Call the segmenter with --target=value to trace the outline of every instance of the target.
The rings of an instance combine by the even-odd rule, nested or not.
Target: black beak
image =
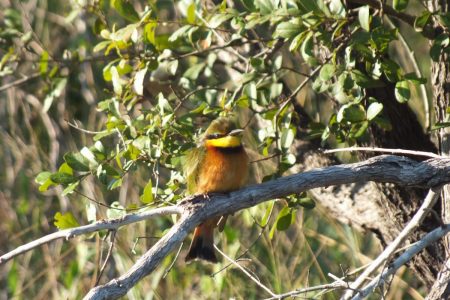
[[[241,129],[235,129],[228,133],[229,136],[236,136],[242,134],[242,132],[245,130]]]

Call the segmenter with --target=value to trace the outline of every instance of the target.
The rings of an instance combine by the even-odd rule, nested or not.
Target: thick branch
[[[417,162],[407,158],[386,155],[371,158],[365,162],[327,167],[285,177],[258,185],[249,187],[227,194],[210,195],[210,199],[206,201],[201,195],[181,202],[178,206],[184,210],[181,219],[173,226],[171,230],[140,258],[128,272],[117,279],[111,281],[105,285],[94,288],[86,295],[85,299],[115,299],[124,295],[140,280],[152,272],[167,255],[179,245],[193,228],[210,217],[233,213],[242,209],[254,206],[265,201],[286,196],[319,187],[366,181],[389,182],[405,186],[417,186],[429,188],[446,183],[450,181],[450,159],[432,159],[422,162]]]

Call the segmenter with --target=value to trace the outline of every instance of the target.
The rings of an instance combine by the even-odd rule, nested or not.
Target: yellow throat
[[[222,148],[229,148],[238,147],[242,145],[241,142],[241,137],[237,136],[232,136],[228,135],[220,138],[214,139],[210,139],[206,140],[205,145],[208,146]]]

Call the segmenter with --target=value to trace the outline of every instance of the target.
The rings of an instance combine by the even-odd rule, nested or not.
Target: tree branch
[[[148,219],[153,217],[162,215],[179,214],[182,212],[180,208],[176,206],[172,206],[170,207],[166,207],[158,208],[143,212],[125,215],[124,217],[110,220],[101,220],[88,225],[58,231],[21,246],[1,256],[0,257],[0,265],[17,256],[42,245],[46,244],[55,240],[64,238],[67,240],[76,236],[104,230],[116,230],[122,226]]]
[[[394,253],[414,230],[421,224],[425,217],[432,208],[436,202],[440,195],[441,187],[440,187],[430,189],[430,190],[418,211],[393,242],[388,245],[385,249],[370,265],[354,282],[350,284],[350,290],[341,298],[347,300],[354,296],[354,291],[361,287],[366,279],[377,269],[386,262],[387,262]],[[353,299],[360,299],[359,294]]]
[[[180,220],[150,249],[142,256],[128,272],[104,285],[96,287],[87,294],[85,299],[115,299],[124,295],[140,280],[152,272],[169,253],[175,249],[196,226],[208,218],[233,213],[242,209],[250,207],[271,199],[283,197],[318,187],[366,181],[389,182],[405,186],[416,186],[431,188],[450,181],[450,159],[432,159],[422,162],[417,162],[408,158],[385,155],[374,157],[362,162],[328,167],[288,176],[254,186],[249,187],[227,194],[213,194],[207,202],[202,195],[179,202],[177,207],[183,210]]]
[[[386,278],[394,274],[400,267],[404,265],[410,260],[418,253],[428,246],[434,243],[445,235],[450,232],[450,224],[446,224],[432,231],[424,236],[421,240],[417,242],[413,245],[401,255],[385,270],[379,275],[372,279],[370,283],[361,290],[352,300],[361,300],[368,296],[375,288],[379,286],[385,282]]]

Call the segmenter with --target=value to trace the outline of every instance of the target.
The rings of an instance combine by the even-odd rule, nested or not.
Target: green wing
[[[187,185],[187,190],[189,194],[194,194],[196,189],[197,183],[197,179],[200,167],[200,165],[203,160],[206,151],[202,148],[197,147],[188,151],[186,157],[186,161],[184,167],[184,173],[186,177]]]

